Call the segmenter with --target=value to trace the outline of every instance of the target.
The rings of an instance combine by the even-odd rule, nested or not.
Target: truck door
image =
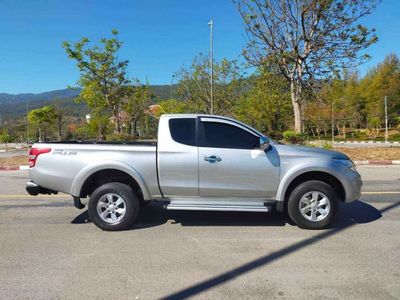
[[[279,180],[279,157],[276,151],[273,147],[268,151],[261,150],[259,147],[259,136],[248,128],[231,120],[208,117],[201,117],[199,124],[199,191],[200,197],[227,197],[256,198],[274,198]]]
[[[198,173],[198,151],[197,142],[196,117],[168,117],[160,118],[158,138],[158,166],[159,182],[162,193],[166,197],[172,197],[183,196],[190,197],[199,196],[198,184],[199,180]]]

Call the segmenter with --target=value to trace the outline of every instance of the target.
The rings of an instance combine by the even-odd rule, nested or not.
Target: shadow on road
[[[142,229],[161,225],[171,220],[173,224],[180,224],[183,226],[283,226],[287,223],[291,222],[284,214],[276,213],[271,214],[259,213],[228,212],[198,211],[168,211],[162,208],[162,204],[158,202],[155,202],[141,208],[139,215],[132,229]],[[77,216],[70,222],[73,224],[82,224],[90,222],[87,209]]]
[[[141,229],[162,225],[171,220],[173,224],[179,224],[183,226],[284,226],[287,224],[294,225],[286,214],[278,213],[272,213],[268,214],[264,213],[228,212],[202,211],[168,211],[164,210],[160,202],[155,202],[142,208],[139,215],[132,230]],[[332,227],[336,229],[345,227],[355,223],[357,224],[368,223],[380,218],[382,214],[371,205],[360,201],[356,201],[352,203],[342,205],[336,221]],[[89,216],[87,210],[85,210],[71,221],[72,224],[81,224],[88,223]]]
[[[400,202],[397,202],[378,210],[366,202],[356,201],[352,203],[342,205],[336,221],[331,229],[320,231],[316,235],[293,244],[274,252],[242,265],[229,271],[166,296],[162,299],[183,299],[192,297],[236,278],[258,268],[265,266],[294,252],[298,251],[344,231],[358,224],[364,224],[372,222],[382,217],[382,213],[386,212],[399,206]],[[154,203],[142,208],[137,221],[132,229],[141,229],[161,225],[172,219],[174,224],[180,224],[183,226],[283,226],[290,221],[284,214],[247,213],[215,212],[168,211],[165,211],[160,203]],[[76,224],[87,223],[88,215],[87,210],[76,217],[71,223]]]
[[[320,242],[328,238],[344,231],[357,224],[369,223],[378,219],[383,215],[381,214],[399,206],[400,202],[392,204],[380,210],[378,210],[366,203],[357,201],[351,204],[344,205],[338,221],[332,229],[323,231],[315,236],[308,238],[266,255],[242,265],[229,271],[196,284],[162,298],[163,299],[184,299],[198,295],[219,285],[223,284],[258,268],[265,266],[294,252],[304,249],[304,248]]]
[[[382,217],[381,211],[377,209],[369,204],[361,201],[355,201],[351,203],[342,204],[339,211],[335,222],[331,228],[343,228],[352,224],[360,224],[369,223],[374,221]]]
[[[88,210],[85,210],[83,211],[71,221],[71,224],[82,224],[90,222],[89,219]]]

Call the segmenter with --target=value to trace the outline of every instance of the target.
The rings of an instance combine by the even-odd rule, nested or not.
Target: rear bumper
[[[26,190],[30,195],[35,196],[39,194],[56,194],[59,192],[44,188],[38,185],[32,181],[30,181],[26,183]]]

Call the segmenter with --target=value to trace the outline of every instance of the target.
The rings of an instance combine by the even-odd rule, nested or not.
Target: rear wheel
[[[331,225],[334,220],[338,207],[338,201],[337,196],[333,188],[324,182],[315,180],[302,183],[293,190],[289,198],[288,207],[288,212],[291,219],[300,227],[306,229],[322,229]]]
[[[88,210],[90,219],[95,223],[95,225],[104,230],[113,231],[122,230],[130,228],[134,222],[139,212],[139,202],[138,198],[130,186],[116,182],[105,184],[97,188],[92,194],[89,201],[89,206]]]

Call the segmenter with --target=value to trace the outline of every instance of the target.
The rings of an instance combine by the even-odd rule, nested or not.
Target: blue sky
[[[69,60],[61,46],[63,40],[76,41],[86,35],[92,42],[110,34],[111,28],[117,28],[120,32],[120,37],[124,44],[120,52],[120,56],[130,61],[129,76],[143,81],[147,78],[151,84],[170,84],[171,76],[183,65],[189,65],[194,57],[200,52],[207,53],[209,48],[209,29],[207,24],[210,19],[214,19],[215,55],[217,60],[226,57],[231,59],[240,57],[240,53],[244,44],[242,20],[230,0],[133,0],[129,1],[113,0],[71,0],[67,1],[45,0],[0,0],[0,92],[14,93],[39,92],[63,88],[75,84],[78,78],[78,73],[73,61]],[[385,55],[392,52],[400,55],[400,0],[383,0],[374,14],[366,18],[365,23],[376,28],[380,39],[378,43],[372,46],[368,51],[373,57],[371,61],[360,67],[361,73],[365,73],[368,68],[383,60]]]

